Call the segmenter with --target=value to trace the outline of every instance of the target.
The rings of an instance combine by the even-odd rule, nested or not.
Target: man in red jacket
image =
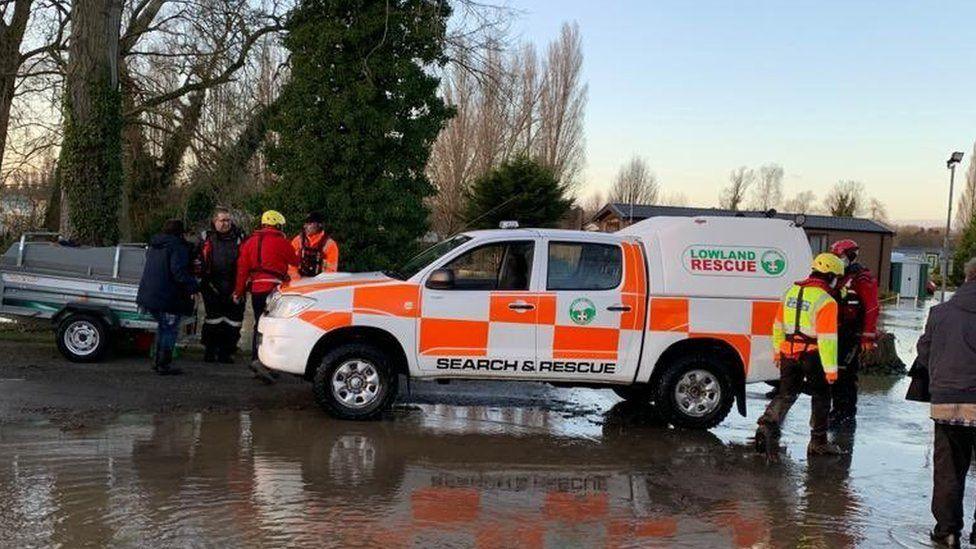
[[[285,223],[285,217],[277,211],[269,210],[262,215],[260,228],[245,240],[241,246],[237,267],[237,272],[234,296],[235,302],[241,302],[249,290],[251,294],[251,300],[255,321],[255,328],[252,337],[252,362],[257,360],[258,336],[257,323],[265,309],[268,298],[282,283],[288,280],[289,267],[298,265],[299,261],[290,242],[281,229]]]
[[[878,284],[871,271],[857,262],[859,247],[854,240],[841,240],[831,246],[830,251],[845,263],[845,274],[837,283],[839,310],[839,376],[831,391],[832,408],[830,418],[832,426],[839,426],[854,419],[857,411],[858,373],[862,354],[876,349],[877,325],[880,310]]]

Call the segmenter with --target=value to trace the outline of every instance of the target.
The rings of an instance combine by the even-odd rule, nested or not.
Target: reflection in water
[[[746,428],[713,434],[666,429],[649,409],[619,403],[601,417],[571,418],[546,410],[427,406],[421,411],[400,411],[393,420],[368,423],[335,422],[311,412],[129,416],[91,432],[64,434],[49,426],[6,426],[0,431],[0,539],[11,546],[353,546],[491,547],[802,546],[845,547],[873,541],[917,539],[924,527],[901,528],[876,510],[893,497],[876,478],[879,455],[857,445],[854,457],[808,461],[796,451],[779,465],[769,465],[737,436]],[[902,470],[900,489],[925,490],[904,471],[928,480],[917,459],[925,434],[904,446],[885,449]],[[919,510],[896,509],[925,523],[924,500]],[[885,397],[882,391],[866,399],[868,414],[880,415],[871,400]],[[837,434],[839,444],[854,448],[853,433]],[[874,462],[859,465],[859,454]]]

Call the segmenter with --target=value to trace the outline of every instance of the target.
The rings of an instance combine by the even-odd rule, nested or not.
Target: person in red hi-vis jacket
[[[877,324],[880,311],[878,283],[871,271],[858,262],[859,246],[855,241],[847,239],[836,242],[830,247],[830,251],[845,263],[845,273],[837,285],[837,298],[839,305],[839,351],[840,367],[838,380],[831,389],[831,425],[838,426],[851,421],[856,417],[858,390],[858,373],[863,353],[873,351],[877,345]]]
[[[299,260],[282,229],[286,222],[284,216],[277,211],[269,210],[262,215],[260,228],[252,233],[241,245],[238,261],[234,299],[236,303],[243,300],[247,292],[251,292],[251,300],[255,321],[255,328],[252,337],[252,370],[256,366],[258,342],[257,323],[264,311],[269,297],[280,285],[288,280],[288,269],[299,264]],[[263,371],[254,372],[267,381]]]

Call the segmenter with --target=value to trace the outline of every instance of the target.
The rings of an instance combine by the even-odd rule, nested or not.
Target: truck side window
[[[516,241],[490,244],[473,249],[454,259],[443,268],[454,271],[454,290],[475,290],[488,291],[497,290],[524,291],[529,289],[534,246],[532,241]]]
[[[622,271],[622,253],[619,246],[605,244],[570,242],[553,242],[549,243],[548,257],[547,290],[610,290],[618,287],[621,281]]]

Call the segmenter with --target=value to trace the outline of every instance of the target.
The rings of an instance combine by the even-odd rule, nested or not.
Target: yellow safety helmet
[[[844,275],[844,265],[841,259],[831,253],[821,253],[813,259],[812,267],[813,271],[826,274],[833,274],[839,276]]]
[[[268,226],[282,226],[286,224],[285,217],[279,212],[275,210],[269,210],[265,211],[261,217],[261,224]]]

